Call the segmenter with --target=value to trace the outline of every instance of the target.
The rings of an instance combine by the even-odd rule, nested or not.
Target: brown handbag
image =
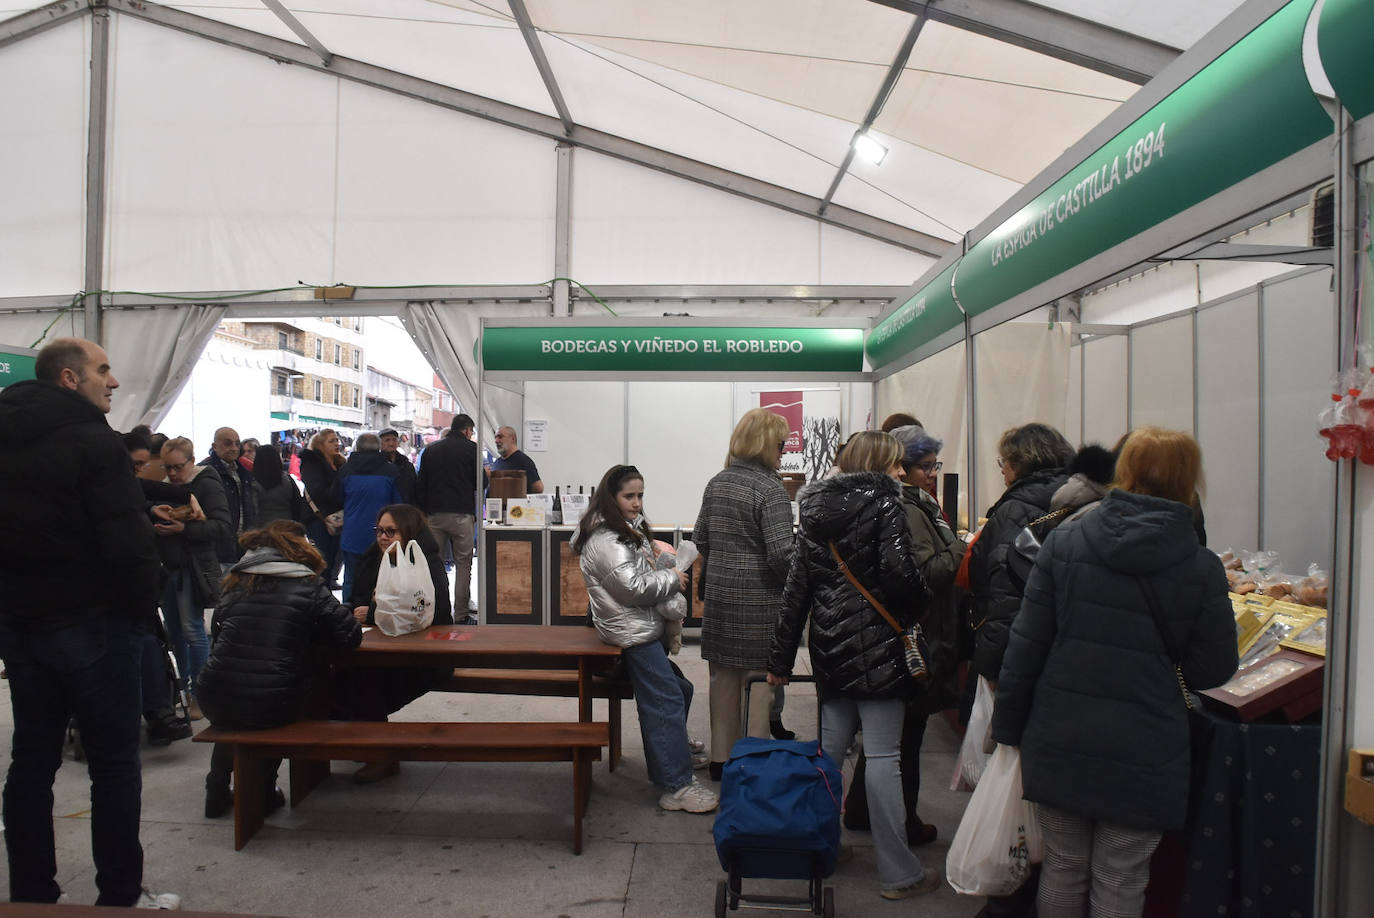
[[[905,658],[908,670],[913,679],[920,681],[929,679],[928,651],[925,638],[918,623],[903,629],[886,609],[858,580],[853,574],[832,540],[828,545],[839,569],[854,587],[861,594],[898,634],[902,641]]]

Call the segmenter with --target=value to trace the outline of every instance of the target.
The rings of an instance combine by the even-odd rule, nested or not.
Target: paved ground
[[[353,763],[335,762],[333,776],[296,810],[282,810],[241,853],[233,851],[231,818],[203,819],[203,785],[210,749],[186,741],[144,750],[143,840],[147,884],[156,891],[179,892],[187,909],[307,918],[379,918],[383,916],[483,916],[487,918],[640,918],[713,914],[715,884],[723,877],[711,839],[712,817],[658,811],[655,791],[647,782],[633,703],[626,704],[625,759],[615,773],[597,763],[582,856],[570,853],[571,776],[568,764],[406,763],[399,777],[363,788],[350,782]],[[891,903],[879,897],[869,834],[845,832],[857,855],[832,876],[839,915],[973,916],[982,902],[956,895],[947,885],[922,899]],[[89,846],[89,786],[84,769],[68,757],[55,782],[59,880],[74,903],[95,901]],[[957,744],[953,732],[934,718],[925,737],[921,815],[939,827],[940,840],[917,851],[926,863],[943,870],[947,845],[969,796],[947,790]],[[563,719],[575,716],[575,700],[431,694],[400,712],[397,719]],[[707,668],[690,640],[678,660],[699,690],[689,721],[694,736],[707,738]],[[790,689],[784,721],[804,736],[815,734],[814,694],[809,685]],[[7,683],[0,682],[0,737],[11,725]],[[806,892],[803,883],[772,884],[780,893]]]

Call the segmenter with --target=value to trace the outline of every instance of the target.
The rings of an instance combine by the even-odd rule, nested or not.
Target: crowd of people
[[[647,773],[663,810],[712,813],[720,796],[696,771],[716,781],[740,737],[787,737],[780,710],[804,635],[820,699],[820,747],[836,762],[857,756],[843,815],[847,828],[872,832],[880,895],[896,900],[934,890],[941,876],[913,851],[940,832],[918,816],[921,744],[930,714],[966,707],[977,676],[996,693],[989,741],[1020,748],[1026,798],[1038,804],[1047,853],[1039,874],[1014,895],[987,901],[983,915],[1137,915],[1159,833],[1181,825],[1188,778],[1188,727],[1178,677],[1197,690],[1223,683],[1237,668],[1234,629],[1221,562],[1206,549],[1200,508],[1201,454],[1190,435],[1152,427],[1130,432],[1114,449],[1074,448],[1054,428],[1035,422],[1008,429],[996,450],[1006,488],[970,541],[955,532],[935,496],[943,443],[910,415],[892,415],[879,431],[858,432],[841,447],[830,472],[797,495],[799,527],[777,470],[790,432],[782,417],[754,408],[733,429],[723,469],[707,483],[693,534],[703,562],[701,655],[709,667],[709,748],[686,730],[695,687],[671,658],[680,650],[688,577],[645,519],[645,478],[634,465],[613,465],[602,477],[571,541],[588,591],[591,623],[604,641],[620,646],[636,702]],[[468,623],[480,455],[467,414],[426,450],[418,472],[391,429],[357,436],[347,457],[337,430],[262,445],[221,427],[203,456],[189,439],[138,429],[119,436],[104,421],[118,383],[104,351],[89,340],[57,339],[38,353],[35,378],[0,392],[0,643],[14,706],[13,756],[2,798],[12,900],[57,902],[51,790],[69,720],[80,730],[92,777],[92,842],[100,904],[177,908],[177,897],[145,890],[138,836],[140,715],[154,744],[186,738],[191,718],[248,729],[286,724],[302,716],[310,644],[356,646],[377,612],[373,592],[388,548],[418,542],[436,592],[435,624]],[[329,686],[330,717],[381,720],[435,687],[444,672],[352,668]],[[205,816],[218,817],[232,806],[231,756],[216,748],[206,780]],[[537,471],[507,426],[496,432],[501,466],[525,470],[530,490],[542,488]],[[926,673],[913,677],[902,632],[917,624],[925,635]],[[183,719],[169,685],[165,648],[174,656],[188,699]],[[365,762],[353,778],[363,784],[396,774],[396,762]],[[263,763],[267,809],[283,806],[274,763]]]

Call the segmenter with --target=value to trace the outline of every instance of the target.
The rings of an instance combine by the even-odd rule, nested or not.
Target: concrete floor
[[[625,705],[625,758],[614,774],[598,762],[581,856],[571,854],[571,766],[564,764],[405,763],[399,777],[366,787],[351,784],[352,762],[335,762],[333,775],[296,810],[281,810],[241,853],[233,850],[232,819],[206,820],[201,812],[210,748],[187,741],[143,750],[143,839],[148,887],[181,894],[185,909],[308,918],[377,918],[385,915],[503,918],[636,918],[713,914],[715,885],[723,876],[711,837],[712,817],[658,811],[657,793],[647,781],[633,702]],[[856,855],[831,877],[839,915],[973,916],[982,901],[956,895],[947,885],[923,898],[890,903],[879,896],[870,836],[844,832]],[[72,762],[69,752],[55,785],[59,881],[73,903],[92,903],[96,896],[89,847],[89,785],[83,764]],[[924,743],[921,815],[940,829],[939,841],[916,850],[926,864],[940,869],[969,795],[947,790],[958,744],[951,729],[939,718],[931,720]],[[402,720],[548,720],[575,718],[575,700],[434,693],[396,714]],[[689,723],[693,737],[708,738],[707,666],[690,639],[677,660],[698,688]],[[811,685],[790,689],[784,721],[802,736],[815,736],[816,710]],[[805,895],[805,883],[745,882],[743,889]],[[0,736],[12,725],[7,683],[0,681]],[[605,717],[603,702],[596,702],[597,717]]]

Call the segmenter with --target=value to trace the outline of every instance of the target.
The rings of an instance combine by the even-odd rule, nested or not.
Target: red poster
[[[803,393],[799,391],[787,392],[760,392],[760,407],[779,415],[787,421],[789,431],[785,453],[800,453],[803,449]]]

